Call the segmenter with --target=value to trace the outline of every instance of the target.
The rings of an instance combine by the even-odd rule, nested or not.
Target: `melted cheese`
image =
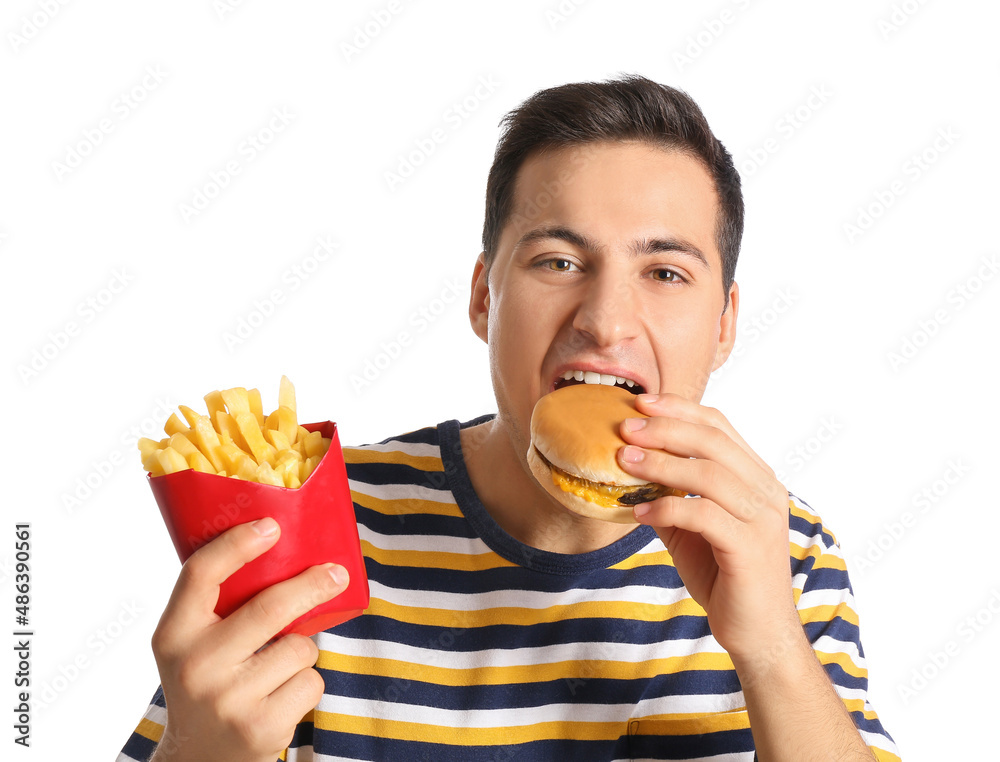
[[[622,506],[617,499],[636,488],[595,482],[575,477],[557,468],[552,467],[552,476],[554,484],[562,490],[606,508],[618,508]]]

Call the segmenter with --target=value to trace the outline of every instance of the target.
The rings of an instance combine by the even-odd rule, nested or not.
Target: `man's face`
[[[480,261],[474,276],[470,314],[476,333],[488,343],[494,388],[499,408],[498,422],[509,426],[517,447],[527,449],[527,428],[533,406],[540,397],[586,373],[620,377],[635,382],[630,391],[673,392],[699,402],[711,371],[723,363],[732,347],[739,296],[734,285],[726,311],[720,257],[715,238],[718,201],[710,175],[697,159],[640,142],[591,144],[530,156],[522,165],[516,182],[513,212],[502,233],[497,254],[487,279]]]

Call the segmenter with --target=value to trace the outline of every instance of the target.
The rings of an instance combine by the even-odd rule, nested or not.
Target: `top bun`
[[[546,460],[569,474],[591,481],[624,486],[640,486],[648,483],[624,471],[617,463],[617,451],[627,443],[618,434],[620,425],[626,418],[647,417],[635,408],[635,396],[622,388],[595,384],[577,384],[561,388],[544,396],[537,402],[532,415],[530,427],[532,444]]]

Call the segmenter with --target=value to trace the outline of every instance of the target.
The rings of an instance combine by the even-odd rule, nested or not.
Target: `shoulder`
[[[790,538],[794,544],[798,538],[800,544],[806,546],[821,545],[825,550],[839,549],[839,544],[836,537],[811,505],[795,494],[789,492],[789,522]]]

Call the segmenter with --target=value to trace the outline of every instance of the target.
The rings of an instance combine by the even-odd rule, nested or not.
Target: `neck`
[[[632,531],[634,526],[606,522],[581,516],[570,511],[557,502],[535,481],[526,464],[527,440],[523,444],[523,453],[519,440],[499,418],[461,431],[462,452],[472,484],[485,509],[503,530],[520,542],[539,550],[570,554],[586,553],[607,546]]]

